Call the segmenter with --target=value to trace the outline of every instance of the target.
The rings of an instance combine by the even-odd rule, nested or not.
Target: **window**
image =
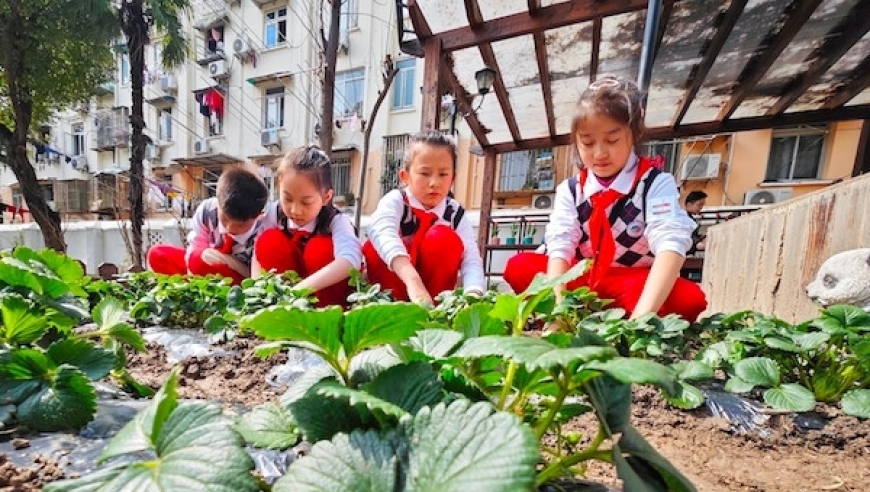
[[[336,74],[335,87],[334,114],[337,119],[348,118],[355,114],[361,116],[363,101],[364,79],[364,69],[359,69],[351,71]]]
[[[331,171],[332,169],[332,176],[334,195],[339,196],[347,196],[351,189],[350,184],[351,158],[350,153],[347,152],[333,153]]]
[[[203,168],[203,175],[201,183],[201,188],[200,197],[203,199],[211,198],[216,196],[217,183],[222,173],[222,168]]]
[[[824,154],[824,148],[826,132],[826,128],[808,127],[807,128],[779,131],[774,131],[765,179],[765,181],[786,181],[818,178]]]
[[[206,58],[224,53],[224,25],[218,25],[207,30],[205,34],[205,51]]]
[[[651,141],[642,145],[641,154],[652,157],[657,156],[662,156],[664,160],[664,171],[674,174],[677,168],[680,151],[680,144],[675,141]]]
[[[384,136],[384,161],[381,176],[381,194],[383,195],[392,190],[398,188],[399,184],[398,174],[404,158],[404,152],[410,139],[409,134],[402,134],[404,135]]]
[[[62,204],[65,205],[63,212],[85,212],[89,210],[88,191],[88,181],[82,180],[65,181],[67,190],[66,203]]]
[[[341,33],[341,37],[345,37],[348,31],[358,26],[358,21],[357,0],[341,0],[341,13],[339,31]]]
[[[274,47],[286,42],[287,28],[287,8],[280,8],[266,13],[265,32],[264,41],[266,48]]]
[[[130,62],[128,53],[124,52],[120,57],[119,64],[119,78],[121,85],[128,85],[130,82]]]
[[[395,64],[398,71],[393,84],[393,93],[392,110],[412,108],[414,103],[415,68],[416,64],[416,59],[411,58],[400,60]]]
[[[152,50],[153,58],[150,72],[150,83],[159,82],[159,77],[164,74],[163,67],[163,48],[161,42],[152,42]],[[147,79],[146,82],[149,82]]]
[[[158,130],[158,141],[168,142],[172,141],[172,115],[171,108],[167,108],[158,110],[158,117],[159,121]]]
[[[284,87],[266,89],[264,108],[264,129],[280,128],[284,126]]]
[[[536,150],[511,152],[502,155],[498,191],[540,190],[552,191],[555,186],[554,163],[552,148]]]
[[[71,155],[76,156],[80,156],[84,155],[86,151],[85,144],[85,138],[84,123],[79,122],[72,125],[71,151]]]

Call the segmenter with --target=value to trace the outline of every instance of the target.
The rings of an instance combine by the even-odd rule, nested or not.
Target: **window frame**
[[[350,152],[337,152],[333,154],[332,163],[332,169],[334,196],[340,195],[345,196],[353,191],[351,183],[352,163],[352,156]]]
[[[119,83],[123,86],[127,86],[131,84],[131,75],[129,54],[125,51],[120,54],[118,63],[119,75]]]
[[[86,136],[84,121],[78,121],[71,124],[71,142],[72,146],[70,154],[77,157],[85,155],[87,151],[85,138]]]
[[[664,171],[675,176],[678,169],[680,161],[680,153],[682,149],[682,142],[675,140],[651,140],[642,144],[641,149],[642,155],[653,157],[660,155],[664,158]],[[657,147],[671,147],[671,156],[664,153],[654,153]]]
[[[173,129],[172,110],[170,106],[165,108],[160,108],[157,110],[158,118],[158,142],[173,142]]]
[[[266,49],[277,48],[287,43],[288,23],[287,6],[285,6],[268,11],[264,13],[264,22],[263,41]],[[276,31],[274,43],[270,44],[269,37],[270,28],[274,28]],[[282,23],[283,25],[283,33],[282,30]],[[283,10],[283,16],[281,13]]]
[[[358,28],[358,22],[359,18],[358,5],[356,0],[342,0],[340,7],[340,15],[339,30],[341,37],[346,36],[348,32],[357,28]]]
[[[774,129],[771,136],[770,146],[765,169],[764,183],[786,183],[820,179],[824,167],[828,141],[829,128],[825,126],[807,126],[795,128]],[[798,161],[798,156],[802,137],[821,137],[822,141],[819,147],[814,176],[810,177],[795,177],[795,171]],[[771,175],[771,165],[775,150],[774,143],[776,139],[795,139],[787,177],[781,178]]]
[[[416,58],[404,58],[396,62],[397,73],[393,85],[393,96],[391,99],[391,111],[400,111],[414,108],[414,87],[416,80]],[[410,90],[406,90],[407,78],[410,78]],[[400,104],[397,105],[397,99],[400,99]]]
[[[285,121],[286,97],[286,92],[284,86],[265,88],[263,99],[263,122],[262,129],[279,129],[284,127]],[[271,125],[269,116],[271,104],[273,100],[277,100],[277,125]]]
[[[556,186],[555,175],[556,171],[555,154],[555,147],[516,151],[502,154],[499,161],[498,172],[498,192],[507,193],[530,191],[544,193],[553,192]],[[549,173],[542,172],[544,168],[536,170],[537,161],[550,158]],[[522,169],[522,160],[523,154],[527,156],[525,171],[521,173]],[[508,167],[513,168],[511,174],[505,176],[505,171]],[[551,185],[547,187],[539,187],[542,181]],[[517,185],[517,179],[522,180],[521,184]],[[530,186],[530,182],[535,184]]]
[[[364,107],[365,97],[365,68],[361,67],[341,72],[336,74],[333,100],[334,108],[333,115],[336,120],[344,120],[352,118],[355,115],[360,118]],[[347,103],[349,99],[345,96],[348,84],[359,83],[359,100],[351,107]],[[342,87],[338,88],[341,83]]]

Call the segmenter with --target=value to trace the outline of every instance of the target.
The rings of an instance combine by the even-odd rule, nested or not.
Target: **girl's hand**
[[[410,302],[419,303],[426,303],[430,305],[434,305],[433,299],[429,294],[425,286],[421,283],[412,282],[412,283],[406,286]]]

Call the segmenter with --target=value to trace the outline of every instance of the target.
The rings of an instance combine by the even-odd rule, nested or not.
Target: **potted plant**
[[[522,241],[523,244],[533,244],[535,236],[537,232],[537,227],[534,225],[529,225],[526,230],[526,234]]]
[[[490,244],[495,245],[500,244],[500,239],[499,234],[500,230],[497,222],[493,222],[490,231]]]
[[[510,227],[510,236],[505,239],[505,244],[510,245],[517,244],[517,238],[519,230],[519,223],[513,223]]]

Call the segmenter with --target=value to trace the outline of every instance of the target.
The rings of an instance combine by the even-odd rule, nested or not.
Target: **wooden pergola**
[[[598,76],[606,73],[635,78],[647,93],[646,134],[652,140],[858,119],[864,121],[853,175],[870,170],[870,0],[449,0],[396,0],[401,51],[425,58],[422,130],[438,130],[442,95],[451,94],[485,157],[480,226],[481,245],[488,236],[498,153],[565,145],[570,142],[570,118],[579,93]],[[480,100],[474,73],[485,66],[497,71],[491,94]]]

